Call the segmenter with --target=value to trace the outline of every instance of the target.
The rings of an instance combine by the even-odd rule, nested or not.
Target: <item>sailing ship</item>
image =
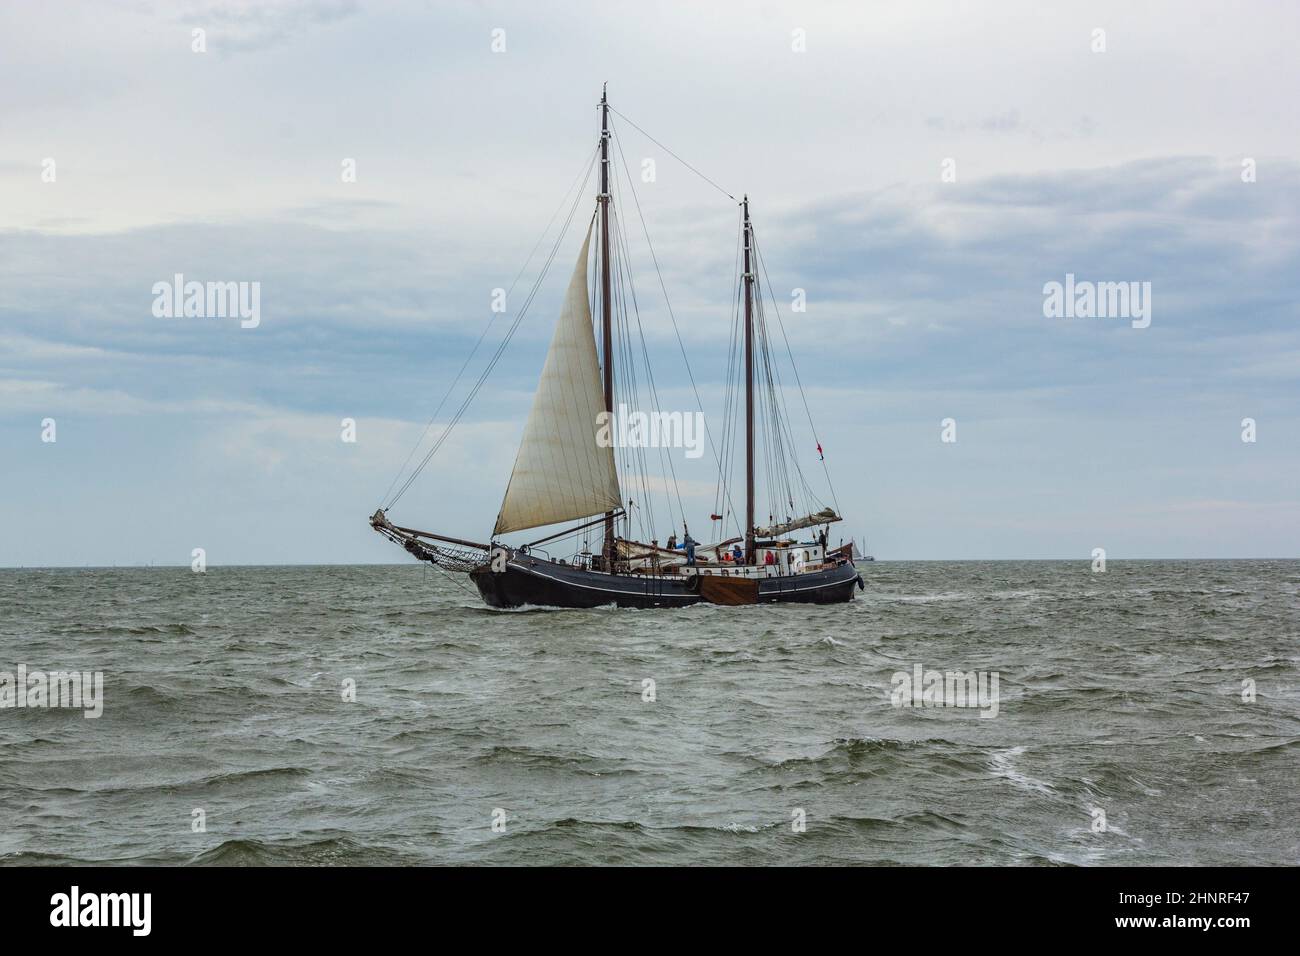
[[[774,350],[775,342],[758,284],[761,255],[751,220],[748,196],[741,199],[737,267],[726,420],[719,449],[709,434],[718,468],[718,485],[709,519],[713,544],[698,543],[691,535],[683,499],[667,494],[672,533],[661,540],[644,503],[657,482],[646,480],[646,449],[623,449],[621,463],[606,430],[617,400],[639,397],[643,383],[628,356],[640,316],[615,199],[620,191],[613,168],[611,111],[625,120],[601,91],[599,137],[580,182],[585,183],[597,158],[600,165],[597,201],[568,284],[501,507],[488,543],[393,524],[388,513],[436,452],[492,370],[523,314],[517,315],[496,355],[435,443],[390,501],[369,517],[371,527],[415,557],[451,574],[467,573],[484,601],[492,607],[681,607],[698,604],[847,603],[864,584],[853,562],[853,542],[831,549],[828,529],[843,518],[813,493],[797,455]],[[724,462],[744,435],[744,511],[732,507],[731,471]],[[769,512],[766,523],[756,521],[756,461],[760,428],[763,432]],[[533,542],[509,544],[501,536],[579,521]],[[578,207],[582,186],[551,254],[552,260]],[[677,476],[669,455],[669,476],[658,475],[658,484],[670,488]],[[624,162],[623,171],[639,215],[640,205]],[[641,334],[651,394],[657,393]],[[595,262],[597,280],[589,291],[589,258]],[[627,485],[638,488],[640,501],[623,497]],[[734,201],[733,197],[683,161],[686,166]],[[780,327],[792,366],[794,356]],[[825,472],[821,443],[815,442]]]

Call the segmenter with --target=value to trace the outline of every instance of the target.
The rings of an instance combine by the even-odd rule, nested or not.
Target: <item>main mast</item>
[[[754,277],[751,264],[751,229],[747,194],[743,199],[744,261],[743,281],[745,285],[744,308],[744,341],[746,432],[746,518],[744,530],[745,538],[745,563],[751,565],[755,564],[756,555],[754,539],[754,428],[753,373],[753,287]]]
[[[605,86],[603,84],[601,102],[601,184],[598,198],[600,221],[602,347],[605,411],[612,416],[614,404],[612,306],[609,235],[610,187],[609,178],[610,164],[609,151],[608,106]],[[614,511],[605,514],[605,536],[603,553],[606,570],[612,571],[615,557],[615,526]]]

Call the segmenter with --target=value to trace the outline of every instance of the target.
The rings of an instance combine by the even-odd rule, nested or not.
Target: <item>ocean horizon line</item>
[[[1091,556],[1071,557],[953,558],[889,558],[855,559],[855,563],[869,564],[974,563],[1091,563]],[[218,569],[294,568],[421,567],[419,563],[403,562],[358,561],[352,562],[281,563],[277,562],[261,562],[218,564],[208,562],[207,571]],[[1106,563],[1159,562],[1287,561],[1300,562],[1300,556],[1206,556],[1188,557],[1148,556],[1108,557]],[[39,570],[130,570],[136,569],[181,570],[190,568],[189,563],[169,564],[141,564],[83,565],[62,564],[48,565],[0,565],[0,571]]]

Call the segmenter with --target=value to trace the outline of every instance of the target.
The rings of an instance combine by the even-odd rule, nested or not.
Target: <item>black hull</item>
[[[612,605],[631,608],[656,608],[683,607],[703,602],[691,579],[644,575],[615,575],[591,571],[523,555],[512,555],[502,571],[494,571],[487,564],[469,573],[487,605],[499,608],[538,606],[570,608],[594,608]],[[857,570],[850,562],[839,566],[809,573],[760,579],[758,603],[842,603],[852,600],[855,587],[861,586]]]

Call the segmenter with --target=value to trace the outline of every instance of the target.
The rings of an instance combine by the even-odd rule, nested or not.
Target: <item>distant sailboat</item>
[[[615,409],[615,368],[627,369],[630,358],[615,352],[615,341],[630,338],[626,312],[636,301],[619,283],[631,281],[612,209],[610,105],[601,95],[600,190],[566,292],[490,542],[476,542],[392,524],[387,513],[441,444],[435,444],[389,503],[370,516],[371,527],[415,556],[447,571],[467,573],[487,605],[504,608],[529,605],[586,608],[612,604],[625,607],[679,607],[705,602],[733,605],[776,602],[831,603],[849,601],[863,582],[852,562],[852,546],[827,549],[828,525],[842,520],[836,509],[816,503],[800,468],[781,398],[757,286],[757,252],[747,196],[741,203],[743,262],[738,299],[743,299],[743,317],[733,338],[737,391],[729,405],[737,420],[744,401],[745,517],[735,536],[706,546],[692,540],[678,494],[683,546],[676,546],[676,530],[661,547],[657,536],[641,542],[630,537],[632,500],[625,500],[613,442],[599,440],[599,421]],[[755,521],[756,400],[766,403],[760,411],[768,435],[764,453],[772,512],[782,505],[787,516],[760,526]],[[725,468],[719,460],[719,504],[710,519],[720,540],[726,519],[735,522]],[[499,536],[574,521],[582,523],[527,544],[505,545]],[[599,290],[599,321],[594,323],[588,287],[588,261],[594,236]],[[556,559],[542,545],[568,538],[573,553]],[[599,552],[593,552],[584,536],[599,527],[604,534]],[[733,448],[740,425],[723,435],[724,450]],[[794,533],[819,527],[823,530],[806,541]],[[644,499],[649,485],[642,476],[638,494]],[[807,504],[802,515],[795,509],[797,496]],[[602,341],[598,349],[594,327],[599,325]],[[618,535],[620,521],[630,533]]]

